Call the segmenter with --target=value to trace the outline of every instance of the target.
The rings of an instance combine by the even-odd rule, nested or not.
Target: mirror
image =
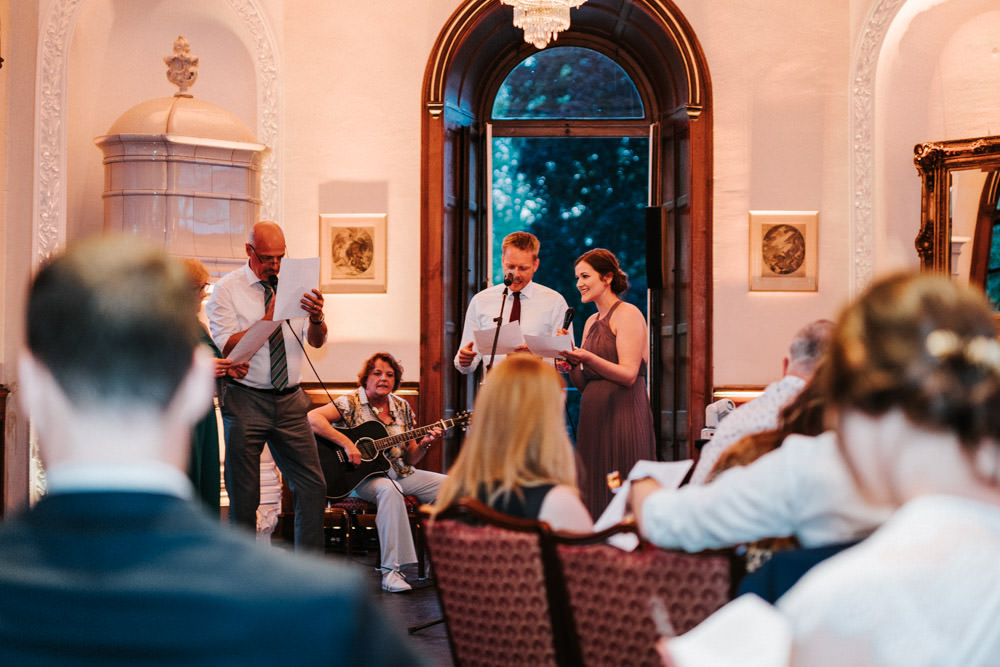
[[[1000,196],[1000,136],[984,137],[917,144],[914,149],[914,162],[922,180],[921,207],[921,225],[915,244],[923,270],[949,273],[983,286],[990,297],[995,310],[1000,310]]]

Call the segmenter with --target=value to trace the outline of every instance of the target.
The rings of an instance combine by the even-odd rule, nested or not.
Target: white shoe
[[[391,570],[383,575],[382,580],[382,588],[387,591],[394,593],[409,591],[412,587],[398,570]]]

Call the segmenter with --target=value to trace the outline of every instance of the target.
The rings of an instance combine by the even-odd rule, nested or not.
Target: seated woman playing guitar
[[[442,429],[436,426],[415,430],[413,410],[406,401],[392,393],[401,385],[403,369],[399,362],[388,352],[378,352],[366,360],[359,375],[358,389],[308,413],[308,419],[315,434],[340,446],[349,465],[345,478],[357,473],[359,482],[352,490],[349,485],[344,491],[378,505],[376,522],[381,550],[382,588],[393,593],[412,589],[399,569],[417,562],[404,496],[413,494],[423,503],[434,502],[445,475],[413,468],[423,457],[428,447],[442,436]],[[427,432],[419,441],[412,439],[387,448],[384,454],[366,455],[367,463],[352,438],[334,426],[363,431],[362,425],[375,426],[384,426],[384,435],[395,436],[414,430]],[[366,439],[371,445],[373,437],[365,430]],[[331,472],[324,466],[324,473],[330,478]],[[328,479],[328,487],[337,482]]]

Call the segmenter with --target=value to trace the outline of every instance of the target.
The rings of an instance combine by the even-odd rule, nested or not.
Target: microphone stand
[[[502,316],[505,302],[509,292],[509,287],[505,285],[502,295],[501,307],[498,316],[494,318],[494,322],[496,323],[489,363],[486,367],[486,372],[490,371],[493,365],[497,346],[500,329],[502,325]]]

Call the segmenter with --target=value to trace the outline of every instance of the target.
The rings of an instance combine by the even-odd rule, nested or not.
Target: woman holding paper
[[[628,281],[614,254],[605,249],[591,249],[575,261],[577,284],[583,303],[594,303],[598,310],[585,323],[582,348],[562,351],[561,355],[571,364],[570,379],[582,392],[577,447],[584,468],[581,483],[584,501],[593,516],[599,516],[611,499],[606,476],[615,471],[626,474],[638,459],[656,459],[652,416],[644,381],[647,370],[648,350],[646,323],[641,311],[633,305],[622,301],[618,296],[628,288]]]

